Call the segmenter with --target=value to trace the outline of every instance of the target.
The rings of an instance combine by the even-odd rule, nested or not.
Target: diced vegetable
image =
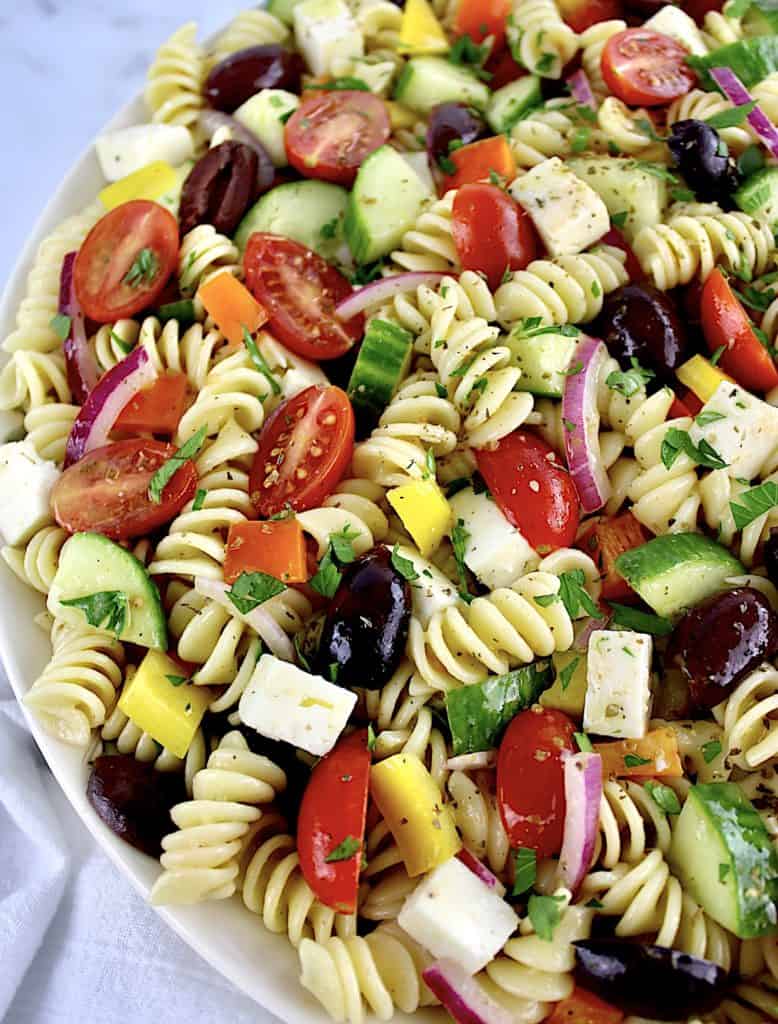
[[[451,509],[442,491],[434,479],[417,481],[399,486],[387,492],[386,498],[395,510],[413,539],[423,557],[427,558],[437,550],[451,523]]]
[[[651,635],[631,631],[609,630],[597,630],[590,635],[587,660],[587,687],[583,721],[585,731],[617,738],[640,738],[646,734],[652,706],[651,669],[653,643]]]
[[[618,556],[643,544],[650,538],[648,532],[635,518],[630,511],[615,517],[603,517],[577,539],[576,546],[590,555],[600,570],[603,578],[601,597],[607,601],[629,602],[636,599],[636,594],[615,568],[615,563]]]
[[[449,504],[455,521],[463,523],[467,536],[464,546],[464,562],[480,582],[491,589],[509,586],[527,572],[537,567],[540,558],[518,529],[510,523],[493,499],[484,492],[476,494],[472,488],[465,488],[450,499]]]
[[[557,1004],[551,1016],[548,1020],[548,1024],[621,1024],[624,1018],[622,1011],[608,1004],[601,999],[582,988],[576,987],[571,995]]]
[[[304,533],[298,519],[292,518],[267,522],[248,521],[231,524],[228,536],[223,571],[224,578],[227,583],[232,583],[243,573],[263,572],[287,584],[306,582],[308,578],[307,553]]]
[[[361,57],[364,53],[364,39],[350,10],[344,0],[303,0],[294,7],[293,14],[296,44],[307,65],[315,76],[325,76],[330,74],[334,60]]]
[[[478,981],[459,964],[453,960],[444,959],[436,962],[423,971],[423,979],[428,988],[439,1000],[456,1024],[515,1024],[515,1018],[512,1012],[492,998]]]
[[[726,464],[728,476],[749,480],[757,476],[762,466],[774,450],[776,434],[778,430],[778,410],[737,385],[722,383],[705,405],[700,416],[696,418],[688,434],[696,446],[704,441],[710,445]]]
[[[453,151],[448,156],[455,168],[454,172],[444,178],[441,184],[441,193],[458,188],[465,184],[492,181],[496,175],[498,181],[511,182],[516,176],[516,162],[506,137],[501,134],[496,136],[474,142]]]
[[[716,84],[711,74],[712,68],[730,68],[747,88],[754,86],[778,69],[778,36],[761,36],[742,40],[715,49],[704,56],[690,56],[687,61],[698,74],[703,88],[710,90],[715,88]]]
[[[734,383],[732,378],[702,356],[698,354],[692,357],[678,368],[676,375],[681,383],[686,387],[703,403],[709,400],[722,382]]]
[[[229,273],[225,272],[214,276],[200,286],[197,295],[208,313],[213,317],[222,333],[232,344],[237,345],[243,342],[245,330],[252,336],[268,319],[268,314],[246,287]]]
[[[596,511],[605,504],[611,494],[611,486],[601,455],[599,437],[600,416],[597,401],[597,391],[601,368],[608,355],[605,345],[597,339],[584,335],[574,353],[572,359],[573,363],[582,365],[581,372],[567,377],[562,405],[562,414],[568,428],[565,432],[565,444],[568,466],[579,495],[584,512]]]
[[[126,202],[137,199],[156,200],[176,187],[178,176],[173,167],[167,162],[161,160],[149,164],[131,173],[103,189],[99,194],[99,198],[105,208],[110,210]]]
[[[55,463],[41,458],[31,440],[26,440],[10,442],[0,446],[0,533],[7,545],[16,546],[22,544],[51,520],[51,491],[61,474]]]
[[[136,393],[119,415],[114,428],[127,433],[146,432],[172,435],[176,430],[185,408],[188,383],[185,373],[166,373],[159,377],[149,386]]]
[[[559,859],[559,874],[563,885],[575,893],[591,865],[598,833],[600,805],[602,794],[602,765],[600,755],[591,752],[567,753],[563,755],[566,812],[564,823],[563,843]]]
[[[555,652],[551,658],[556,677],[551,687],[543,692],[540,697],[540,704],[544,707],[556,709],[570,715],[581,717],[583,713],[587,686],[587,671],[586,656],[579,651],[574,650],[563,652]]]
[[[400,30],[400,51],[410,56],[414,56],[446,53],[449,48],[449,43],[443,28],[427,0],[406,0]]]
[[[489,888],[495,891],[500,897],[504,897],[506,891],[505,887],[491,870],[487,867],[467,849],[463,847],[457,854],[457,858],[471,871]]]
[[[74,272],[77,252],[67,253],[63,260],[60,281],[58,316],[65,318],[63,323],[67,324],[67,333],[62,343],[68,385],[76,402],[83,403],[98,381],[99,373],[96,358],[87,341],[85,318],[76,294]]]
[[[683,771],[676,736],[671,728],[665,727],[650,731],[641,739],[627,739],[616,742],[594,744],[594,751],[601,756],[603,777],[682,777]]]
[[[412,354],[412,334],[394,323],[374,318],[370,321],[346,390],[362,429],[371,429],[376,425],[381,414],[390,401],[400,383],[408,373]]]
[[[110,182],[116,182],[152,163],[164,162],[174,167],[192,158],[194,154],[192,136],[188,129],[181,125],[154,123],[133,126],[109,132],[97,138],[95,146],[99,162],[105,178]]]

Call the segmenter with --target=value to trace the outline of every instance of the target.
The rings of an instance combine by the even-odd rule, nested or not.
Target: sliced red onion
[[[423,979],[432,993],[436,996],[457,1024],[515,1024],[516,1019],[511,1012],[488,995],[480,983],[455,961],[444,959],[435,962],[423,971]]]
[[[598,619],[590,617],[586,620],[576,637],[573,646],[576,651],[583,652],[588,651],[589,638],[594,631],[607,628],[607,625],[612,615],[603,611],[602,618]]]
[[[400,274],[378,280],[359,289],[338,304],[335,309],[336,316],[342,320],[349,320],[369,307],[386,301],[403,292],[411,290],[423,285],[435,286],[447,275],[442,272],[420,271]]]
[[[64,462],[65,468],[81,459],[87,452],[108,443],[110,432],[123,409],[137,393],[157,378],[157,372],[144,347],[137,347],[123,360],[105,373],[88,395],[73,424],[67,443]]]
[[[82,404],[100,379],[96,360],[88,345],[86,333],[85,319],[75,294],[74,279],[74,269],[77,252],[71,252],[64,257],[61,274],[58,312],[70,318],[70,329],[67,337],[63,343],[63,348],[68,384],[74,399],[78,404]]]
[[[456,855],[459,860],[489,888],[496,892],[500,897],[504,896],[506,891],[505,887],[495,874],[468,850],[463,847]]]
[[[598,829],[600,804],[602,795],[602,763],[600,755],[592,752],[564,752],[562,756],[564,776],[566,811],[564,823],[563,842],[558,865],[559,875],[564,886],[575,892],[588,872],[594,852]]]
[[[200,114],[198,119],[199,125],[210,138],[220,128],[224,127],[230,130],[232,139],[249,147],[257,154],[258,161],[257,180],[257,197],[270,189],[275,179],[275,167],[267,150],[258,136],[241,122],[234,117],[222,112],[211,109],[205,109]]]
[[[582,372],[566,377],[562,404],[562,415],[565,428],[565,445],[568,468],[577,489],[584,513],[594,512],[605,505],[611,493],[611,486],[601,456],[599,438],[600,417],[597,398],[598,385],[603,363],[609,356],[603,341],[583,334],[571,359],[571,365],[582,364]]]
[[[588,77],[584,69],[580,69],[567,79],[567,84],[573,97],[577,104],[590,107],[593,111],[597,109],[597,103]]]
[[[753,99],[742,82],[731,68],[725,67],[715,67],[710,69],[710,74],[727,98],[736,106],[752,103]],[[764,112],[757,105],[747,116],[748,121],[754,131],[765,144],[770,151],[773,157],[778,158],[778,131]]]
[[[277,599],[273,598],[245,614],[237,609],[228,596],[229,586],[222,581],[209,579],[205,577],[197,576],[194,581],[195,591],[203,596],[211,599],[231,612],[231,614],[251,626],[275,656],[286,661],[294,661],[294,649],[291,641],[267,609],[267,605]]]
[[[449,770],[454,771],[459,770],[464,771],[475,770],[479,770],[492,767],[496,764],[497,756],[497,749],[488,750],[470,753],[456,756],[448,759],[445,766]]]

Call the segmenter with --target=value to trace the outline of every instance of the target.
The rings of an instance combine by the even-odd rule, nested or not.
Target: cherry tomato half
[[[304,176],[328,181],[350,187],[362,162],[389,139],[391,132],[389,114],[385,103],[370,92],[345,90],[320,92],[304,100],[286,124],[285,131],[285,146],[289,163]]]
[[[701,313],[703,331],[709,350],[713,352],[724,345],[724,351],[719,361],[720,368],[733,377],[743,387],[753,391],[764,392],[778,385],[778,370],[772,356],[759,341],[744,308],[735,295],[726,277],[718,268],[714,268],[706,280],[702,290]]]
[[[304,877],[319,900],[326,905],[342,913],[353,913],[356,909],[358,885],[365,828],[371,756],[367,746],[367,730],[359,730],[338,742],[335,748],[314,767],[300,806],[297,828],[300,867]],[[335,852],[338,859],[328,860]]]
[[[522,270],[537,256],[537,240],[534,226],[530,217],[519,204],[497,186],[489,184],[467,184],[459,188],[453,203],[452,232],[459,257],[464,269],[485,272],[490,289],[494,290],[499,286],[506,270]]]
[[[542,553],[571,545],[575,538],[579,521],[579,499],[574,483],[550,446],[540,438],[526,431],[518,430],[502,438],[494,447],[475,451],[479,470],[500,509],[506,517],[525,537],[534,548]]]
[[[506,21],[511,9],[511,0],[461,0],[457,7],[453,28],[453,33],[457,38],[468,34],[475,43],[480,43],[488,36],[492,36],[494,40],[491,49],[491,53],[497,53],[503,48],[506,32]]]
[[[244,267],[247,287],[270,315],[269,329],[294,352],[312,360],[334,359],[344,354],[362,339],[364,331],[364,318],[361,314],[344,323],[335,317],[334,310],[337,304],[352,292],[351,285],[341,273],[315,253],[295,241],[271,234],[255,233],[250,237],[244,258]]]
[[[133,200],[114,209],[101,218],[88,234],[75,261],[74,280],[76,295],[85,315],[95,321],[106,323],[129,317],[154,304],[162,292],[177,263],[179,243],[179,233],[177,221],[170,212],[158,204],[147,200]]]
[[[610,91],[625,103],[631,105],[663,105],[689,92],[696,82],[696,76],[686,63],[687,51],[677,42],[664,34],[643,28],[632,28],[619,33],[609,39],[602,53],[601,66],[603,77]]]
[[[147,534],[172,520],[185,504],[195,496],[198,477],[193,461],[185,462],[166,486],[159,504],[152,502],[147,493],[152,475],[177,451],[174,445],[148,439],[129,439],[92,450],[63,472],[52,491],[52,504],[54,516],[59,525],[71,532],[94,531],[118,540]]]
[[[565,750],[574,750],[574,722],[561,712],[536,705],[518,714],[511,722],[500,744],[497,767],[497,798],[501,817],[513,848],[522,847],[534,849],[538,859],[558,854],[562,846],[565,806],[562,754]]]
[[[302,511],[318,506],[336,487],[351,460],[355,429],[354,413],[347,395],[339,387],[314,385],[300,392],[277,408],[267,420],[259,438],[259,446],[250,472],[250,494],[252,502],[262,518],[267,518],[287,508]]]

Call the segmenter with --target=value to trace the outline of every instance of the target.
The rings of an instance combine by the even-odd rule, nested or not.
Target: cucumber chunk
[[[421,114],[429,114],[434,107],[446,102],[458,102],[470,105],[480,110],[487,109],[491,90],[471,72],[440,57],[423,56],[411,59],[404,68],[396,84],[394,98]]]
[[[750,176],[737,190],[734,195],[735,201],[742,211],[766,223],[773,229],[778,225],[778,167],[773,166],[763,168]]]
[[[573,172],[599,194],[606,206],[611,217],[618,217],[626,238],[630,241],[638,231],[647,226],[654,226],[661,222],[668,202],[668,189],[665,167],[644,162],[605,156],[574,158],[567,161]]]
[[[255,232],[265,232],[289,238],[320,254],[324,259],[335,260],[343,248],[343,225],[348,199],[346,190],[334,184],[312,180],[306,180],[280,185],[263,195],[243,218],[234,237],[235,244],[243,251],[251,234]]]
[[[561,334],[545,334],[539,338],[528,337],[523,333],[523,329],[520,325],[512,331],[507,340],[507,345],[513,353],[513,361],[523,372],[515,388],[538,395],[562,398],[566,378],[564,372],[568,367],[578,340]]]
[[[543,103],[539,76],[528,75],[518,80],[511,82],[494,92],[490,98],[486,113],[487,121],[495,133],[507,132],[523,117],[531,110]]]
[[[716,49],[706,56],[688,56],[687,63],[699,74],[701,86],[710,91],[717,89],[715,82],[708,72],[712,67],[730,67],[747,88],[754,86],[778,69],[778,36],[770,35],[741,40]]]
[[[91,533],[76,533],[65,543],[60,554],[59,565],[50,590],[47,605],[51,614],[80,627],[90,625],[123,641],[161,650],[167,650],[167,635],[166,620],[157,588],[142,563],[128,551],[101,534]],[[108,617],[90,622],[83,604],[75,605],[65,603],[96,595],[117,595],[112,603],[120,616],[116,622],[124,628],[107,628]]]
[[[348,203],[345,221],[345,235],[355,260],[359,263],[372,262],[388,254],[400,244],[402,237],[415,223],[428,196],[426,187],[404,158],[390,146],[384,145],[371,154],[360,167]]]
[[[615,568],[629,584],[658,615],[668,617],[678,615],[720,590],[729,576],[743,575],[746,571],[743,566],[726,548],[705,536],[694,533],[661,535],[636,548],[625,552],[616,559]]]
[[[370,321],[348,384],[347,391],[362,432],[367,432],[375,426],[381,414],[389,403],[397,388],[407,374],[411,360],[413,339],[411,333],[391,322],[375,319]]]
[[[742,939],[777,934],[775,900],[778,895],[778,856],[760,816],[735,783],[720,782],[694,785],[690,790],[673,832],[669,861],[684,887],[712,918]]]
[[[267,88],[246,100],[232,115],[253,133],[260,141],[267,151],[275,167],[284,167],[288,165],[285,144],[285,122],[301,103],[299,97],[285,90]]]
[[[742,20],[742,25],[744,32],[747,36],[754,36],[778,34],[778,11],[773,0],[757,0],[750,4]]]

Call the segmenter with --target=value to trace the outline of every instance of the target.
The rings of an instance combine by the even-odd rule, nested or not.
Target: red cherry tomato
[[[626,255],[625,269],[629,276],[630,281],[637,281],[642,280],[645,276],[635,254],[618,227],[612,226],[609,230],[600,240],[600,244],[609,245],[621,249]]]
[[[547,1024],[621,1024],[625,1015],[618,1009],[606,1003],[598,997],[576,986],[572,994],[555,1005],[554,1011],[548,1019]]]
[[[461,0],[457,8],[453,29],[454,35],[458,37],[469,35],[474,42],[480,43],[488,36],[493,36],[494,40],[491,52],[496,53],[503,47],[506,33],[506,21],[511,9],[511,0]],[[494,87],[490,79],[490,87]]]
[[[388,111],[384,102],[369,91],[322,91],[304,100],[286,124],[285,131],[285,146],[289,163],[304,176],[329,181],[349,187],[353,184],[359,166],[373,152],[387,141],[391,133],[391,128]]]
[[[619,33],[609,39],[602,53],[601,66],[603,77],[610,91],[625,103],[631,105],[664,105],[690,91],[696,81],[696,76],[686,63],[687,51],[676,41],[661,33],[642,28],[632,28]]]
[[[198,477],[193,461],[185,462],[165,487],[160,504],[153,503],[147,494],[152,475],[176,452],[175,446],[154,440],[132,439],[118,442],[91,451],[62,473],[52,492],[52,504],[55,520],[69,532],[94,531],[118,540],[147,534],[170,521],[196,493]]]
[[[495,91],[503,86],[526,76],[529,73],[514,60],[510,50],[506,49],[498,52],[493,51],[485,64],[484,69],[491,77],[488,81],[491,89]]]
[[[518,430],[503,438],[492,448],[475,451],[478,467],[497,504],[506,517],[525,537],[536,550],[544,553],[573,544],[579,523],[579,501],[575,486],[567,471],[560,464],[554,451],[545,441],[526,431]]]
[[[319,900],[339,912],[349,914],[356,910],[358,885],[365,827],[371,756],[367,746],[367,730],[359,730],[338,742],[335,748],[315,766],[302,799],[297,826],[300,867],[304,877]],[[343,859],[328,860],[336,850],[338,858],[344,853]]]
[[[707,277],[703,287],[701,303],[701,316],[703,331],[708,347],[712,353],[724,345],[724,351],[719,361],[720,368],[733,377],[743,387],[753,391],[764,392],[778,385],[778,370],[772,356],[759,341],[744,308],[735,295],[727,279],[717,267]]]
[[[294,352],[312,360],[334,359],[344,354],[363,337],[364,318],[361,314],[343,323],[334,314],[335,305],[352,293],[352,286],[341,273],[315,253],[295,241],[271,234],[255,233],[249,239],[244,258],[246,285],[270,316],[269,325],[271,331]]]
[[[623,6],[620,0],[558,0],[558,8],[564,19],[576,32],[581,32],[599,22],[623,18]]]
[[[261,518],[268,518],[287,508],[302,511],[318,506],[337,486],[351,460],[355,429],[354,413],[348,397],[339,387],[314,385],[300,392],[277,408],[267,420],[262,430],[250,475],[250,497]]]
[[[453,205],[452,232],[459,257],[464,269],[480,271],[486,274],[488,284],[493,291],[498,287],[506,270],[522,270],[537,256],[537,238],[531,218],[506,192],[492,184],[465,184],[458,190]]]
[[[88,234],[80,249],[75,263],[74,280],[76,295],[85,315],[96,322],[110,322],[129,317],[154,304],[162,292],[177,263],[179,243],[178,223],[169,211],[154,202],[143,200],[135,200],[117,207],[101,218]]]
[[[597,521],[577,539],[576,546],[591,556],[603,576],[602,596],[606,601],[631,602],[637,599],[636,594],[614,567],[618,556],[627,551],[640,546],[650,539],[651,535],[628,511],[617,517],[603,517]]]
[[[573,735],[577,726],[561,711],[535,706],[518,714],[511,722],[500,744],[497,767],[497,797],[500,813],[512,847],[534,848],[539,859],[557,854],[561,850],[565,812],[565,803],[562,752],[574,750]]]
[[[150,432],[170,435],[174,433],[183,414],[187,398],[188,381],[185,373],[167,373],[161,375],[148,387],[137,393],[124,408],[115,423],[114,430],[118,432],[135,433]]]

